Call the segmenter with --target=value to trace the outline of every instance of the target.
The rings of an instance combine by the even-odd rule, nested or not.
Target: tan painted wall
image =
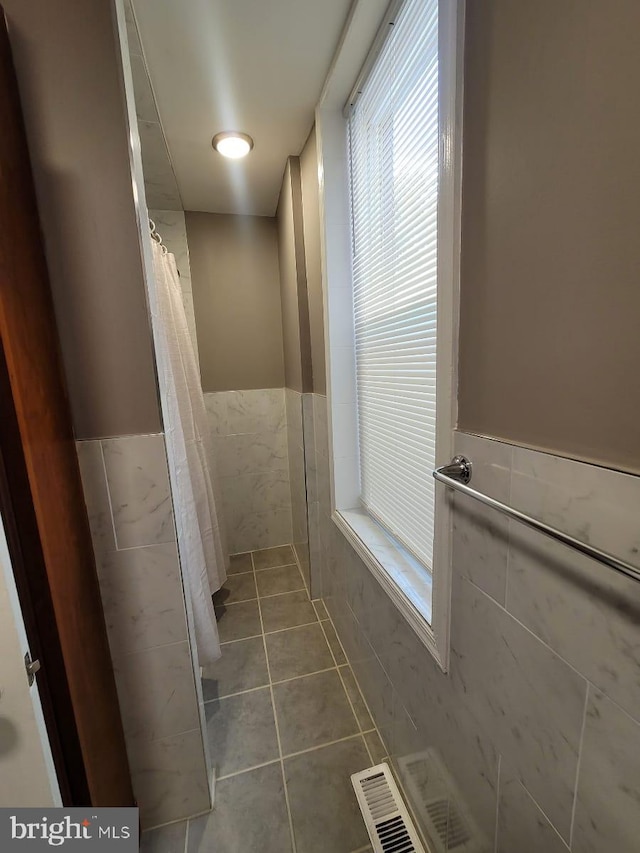
[[[195,316],[203,392],[283,387],[284,373],[277,228],[275,218],[189,212],[185,213],[190,258]]]
[[[310,331],[310,341],[313,377],[313,392],[322,394],[326,394],[326,380],[321,258],[319,192],[316,135],[314,126],[300,156],[304,238]]]
[[[124,104],[110,0],[3,0],[20,88],[75,430],[78,439],[158,431],[160,422],[151,337],[133,199]]]
[[[460,427],[468,430],[623,469],[640,471],[640,333],[640,238],[640,122],[636,105],[640,68],[640,4],[635,0],[535,0],[469,0],[467,4],[459,412]]]
[[[311,353],[306,273],[300,161],[298,157],[289,157],[285,171],[277,212],[279,261],[281,280],[281,294],[285,374],[285,386],[299,392],[311,392],[312,385]]]

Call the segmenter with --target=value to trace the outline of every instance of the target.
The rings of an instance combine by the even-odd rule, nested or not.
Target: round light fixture
[[[212,144],[215,150],[220,154],[225,157],[233,159],[239,159],[244,157],[250,152],[254,145],[253,140],[248,134],[235,131],[226,131],[217,134],[213,137]]]

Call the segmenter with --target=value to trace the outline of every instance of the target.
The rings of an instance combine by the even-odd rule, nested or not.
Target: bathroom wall
[[[237,553],[285,544],[292,543],[292,520],[285,392],[283,388],[204,393],[214,440],[215,461],[220,479],[223,502],[223,512],[228,546],[231,553]]]
[[[79,457],[134,786],[144,827],[185,817],[210,807],[209,782],[200,717],[201,688],[195,677],[188,635],[161,424],[150,323],[135,207],[143,187],[134,194],[130,143],[132,136],[123,95],[123,71],[111,0],[101,0],[88,6],[73,0],[6,4],[20,87],[63,356]],[[129,19],[129,34],[136,35]]]
[[[310,343],[312,366],[313,392],[326,395],[326,384],[324,346],[324,324],[322,290],[321,248],[318,168],[315,124],[300,155],[301,186],[306,279],[310,330]]]
[[[317,152],[316,130],[314,125],[301,153],[300,158],[305,270],[310,333],[309,337],[312,369],[312,393],[303,394],[303,414],[305,457],[305,476],[307,496],[307,517],[309,544],[309,583],[313,598],[322,594],[321,566],[325,561],[320,531],[320,500],[318,478],[323,497],[325,510],[323,521],[325,528],[330,521],[326,513],[329,497],[329,481],[324,475],[328,472],[327,417],[318,424],[318,438],[316,443],[316,430],[314,415],[318,402],[315,395],[322,395],[326,415],[326,378],[324,342],[324,305],[322,288],[320,198],[320,191]]]
[[[214,214],[187,211],[185,215],[189,248],[195,316],[198,336],[203,391],[210,392],[279,388],[284,387],[284,368],[276,223],[273,218]]]
[[[77,447],[97,563],[98,573],[135,794],[138,801],[143,829],[205,811],[210,805],[199,712],[199,704],[190,649],[163,434],[153,434],[78,442]]]
[[[326,395],[314,394],[304,395],[303,414],[305,453],[308,529],[310,561],[310,586],[313,599],[324,596],[324,576],[329,559],[328,550],[331,546],[330,529],[333,525],[331,518],[330,471],[328,440],[328,412]]]
[[[110,0],[98,0],[89,7],[77,0],[9,0],[4,3],[21,96],[51,284],[75,432],[79,439],[159,431],[160,425],[151,336],[136,223],[118,53]]]
[[[231,554],[292,542],[292,520],[287,437],[279,268],[276,224],[274,218],[186,212],[186,222],[192,273],[192,285],[203,388],[214,439],[217,471],[221,479],[224,522]]]
[[[640,657],[637,641],[640,618],[640,598],[637,585],[542,537],[456,496],[450,673],[443,674],[363,563],[329,519],[325,397],[313,395],[318,526],[311,529],[312,561],[321,559],[323,597],[399,774],[427,828],[426,801],[449,801],[449,832],[456,830],[457,813],[480,851],[538,853],[542,848],[556,851],[635,850],[640,824],[637,807],[637,755],[640,749]],[[640,547],[636,510],[640,503],[640,480],[631,476],[460,432],[456,434],[456,449],[473,459],[475,487],[580,537],[587,533],[592,543],[636,562]]]
[[[312,389],[313,381],[307,284],[300,162],[299,157],[289,157],[283,178],[277,211],[278,245],[280,276],[280,293],[282,312],[289,467],[291,496],[293,544],[309,590],[310,587],[310,570],[305,472],[305,452],[303,426],[303,408],[305,398]]]
[[[460,404],[460,430],[455,433],[455,450],[472,459],[474,487],[635,564],[640,564],[640,477],[563,457],[572,454],[601,459],[609,466],[631,467],[629,423],[637,421],[636,399],[625,400],[619,377],[634,375],[627,355],[637,346],[626,318],[612,323],[619,311],[635,315],[628,275],[636,262],[630,236],[637,172],[631,149],[636,144],[634,124],[625,140],[630,81],[637,77],[637,53],[631,46],[638,8],[623,0],[612,10],[599,3],[529,4],[469,1],[467,11]],[[331,519],[326,397],[315,393],[311,423],[304,419],[310,513],[311,577],[320,575],[320,589],[398,773],[427,832],[437,811],[447,816],[443,837],[433,843],[433,850],[469,849],[483,853],[636,851],[639,830],[637,757],[640,751],[640,595],[637,584],[467,499],[455,496],[449,673],[443,673]],[[592,134],[582,122],[587,114],[608,116]],[[596,358],[603,358],[588,382],[577,372]],[[612,406],[600,387],[610,381],[621,396]],[[544,442],[555,454],[521,446]],[[616,109],[623,110],[610,137],[607,132]],[[620,277],[603,285],[603,268]],[[628,92],[621,101],[610,92]],[[612,149],[621,144],[621,161]]]
[[[79,442],[77,448],[92,531],[99,580],[133,784],[143,829],[198,815],[211,807],[213,792],[213,769],[206,731],[206,720],[197,646],[187,578],[183,572],[166,457],[167,449],[164,433]],[[95,513],[100,521],[109,511],[115,539],[104,544],[100,525],[92,525]],[[129,545],[129,524],[140,528]],[[100,453],[103,457],[104,477],[100,467]],[[97,500],[101,502],[98,509],[92,503]]]
[[[302,394],[289,388],[285,388],[285,400],[288,458],[292,523],[292,542],[308,591],[310,587],[310,563],[308,533],[307,502],[305,467],[305,440],[303,428],[303,409],[305,399],[312,395]]]
[[[277,211],[278,245],[284,352],[285,384],[289,388],[300,393],[312,391],[311,355],[302,204],[302,195],[299,157],[289,157],[284,174]]]
[[[509,0],[469,0],[466,9],[466,49],[461,320],[460,333],[460,426],[469,430],[640,474],[640,388],[633,378],[640,362],[640,342],[636,320],[640,312],[640,291],[637,286],[640,251],[636,225],[640,216],[640,117],[629,105],[634,102],[640,65],[635,36],[640,26],[640,5],[634,0],[615,0],[613,4],[578,0],[514,3]]]

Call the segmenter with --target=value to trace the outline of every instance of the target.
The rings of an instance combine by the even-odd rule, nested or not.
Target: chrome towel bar
[[[433,472],[434,478],[448,487],[478,501],[535,530],[583,554],[640,583],[640,568],[632,565],[549,525],[474,489],[469,486],[472,474],[472,463],[463,456],[456,456],[450,464],[436,468]]]

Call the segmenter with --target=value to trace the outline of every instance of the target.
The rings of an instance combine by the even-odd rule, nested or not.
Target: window
[[[378,21],[385,0],[357,0],[316,112],[321,183],[323,283],[326,314],[332,520],[445,671],[448,667],[451,566],[451,502],[444,490],[435,491],[432,469],[449,461],[453,453],[453,430],[456,422],[457,294],[460,225],[462,30],[465,0],[393,0],[381,30]]]
[[[430,571],[433,564],[434,513],[434,481],[436,426],[437,281],[439,144],[438,75],[438,0],[407,0],[348,117],[352,232],[353,288],[358,418],[362,502],[366,509]]]

